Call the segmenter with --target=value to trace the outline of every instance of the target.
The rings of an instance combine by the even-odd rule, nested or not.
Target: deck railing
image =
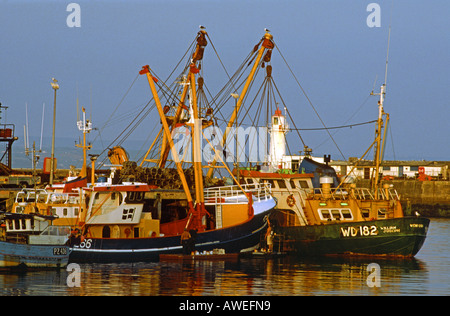
[[[228,186],[214,187],[208,188],[204,190],[204,198],[206,204],[229,203],[247,203],[248,199],[247,195],[251,193],[253,201],[258,201],[267,200],[271,198],[271,185],[266,183],[264,184],[242,184],[241,186],[235,185]]]
[[[50,204],[56,203],[73,204],[79,203],[79,194],[69,193],[50,192],[43,189],[38,189],[36,190],[24,190],[17,193],[15,200],[16,203],[20,203],[24,202],[29,203],[34,202]]]
[[[364,188],[358,188],[348,189],[344,188],[332,189],[329,192],[325,191],[321,188],[316,188],[312,189],[304,189],[307,196],[315,199],[330,198],[334,200],[339,199],[343,199],[345,200],[351,197],[360,200],[375,200],[375,193],[372,189]],[[392,188],[384,189],[380,188],[377,192],[378,194],[377,200],[399,200],[399,196],[396,190]]]

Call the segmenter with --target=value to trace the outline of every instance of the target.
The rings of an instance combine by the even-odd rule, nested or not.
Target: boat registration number
[[[67,255],[67,248],[65,247],[54,247],[53,250],[53,255]]]
[[[353,226],[347,227],[341,227],[341,236],[343,237],[347,237],[368,236],[376,236],[378,235],[378,231],[377,226],[373,225],[369,226],[363,225],[364,226],[360,226],[354,227]]]

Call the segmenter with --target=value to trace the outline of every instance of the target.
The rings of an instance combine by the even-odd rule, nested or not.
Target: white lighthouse
[[[286,141],[285,136],[288,131],[288,125],[286,121],[286,118],[278,107],[274,115],[272,115],[271,125],[270,132],[270,149],[269,153],[270,159],[270,164],[272,168],[277,169],[282,169],[287,167],[284,165],[286,150]]]

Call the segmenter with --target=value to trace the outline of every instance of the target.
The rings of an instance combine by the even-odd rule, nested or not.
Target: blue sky
[[[44,146],[51,147],[53,93],[50,84],[52,76],[59,80],[60,87],[57,98],[57,146],[71,148],[80,135],[75,125],[77,86],[80,102],[91,116],[95,126],[101,128],[123,97],[143,65],[149,64],[161,77],[166,77],[194,39],[200,25],[204,25],[228,71],[232,73],[263,35],[266,27],[270,29],[275,41],[324,122],[329,127],[374,120],[377,114],[377,97],[368,97],[374,86],[376,93],[384,80],[388,27],[392,25],[385,111],[390,114],[392,124],[386,147],[386,159],[431,160],[450,160],[449,124],[450,50],[450,18],[450,2],[446,0],[417,1],[413,0],[363,1],[359,0],[211,1],[204,0],[132,1],[76,1],[81,7],[81,27],[68,27],[66,20],[69,14],[66,9],[70,1],[0,1],[0,102],[7,106],[6,123],[16,124],[16,134],[20,139],[15,145],[15,155],[19,155],[23,146],[23,126],[25,122],[25,104],[28,103],[30,140],[39,143],[43,102],[45,106]],[[281,58],[274,49],[272,60],[274,77],[299,128],[322,127],[320,122],[296,84]],[[374,125],[334,131],[333,137],[346,158],[362,155],[371,143],[374,135]],[[331,154],[333,159],[342,159],[341,155],[326,133],[304,131],[302,136],[315,155]],[[117,113],[131,111],[146,103],[151,96],[146,79],[141,76],[133,86]],[[371,2],[379,3],[381,10],[381,27],[368,28],[366,7]],[[103,130],[95,145],[99,148],[115,137],[124,121]],[[131,137],[137,142],[148,140],[147,131],[160,121],[152,117]],[[208,79],[216,92],[225,81],[225,75],[218,66]],[[205,65],[217,66],[211,45],[205,49]],[[303,148],[290,134],[291,147]],[[0,122],[5,124],[5,114]]]

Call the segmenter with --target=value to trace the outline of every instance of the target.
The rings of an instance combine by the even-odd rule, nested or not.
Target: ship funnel
[[[323,197],[327,199],[331,198],[331,185],[333,182],[333,178],[329,176],[323,176],[321,177],[320,178],[320,182],[322,190]]]

